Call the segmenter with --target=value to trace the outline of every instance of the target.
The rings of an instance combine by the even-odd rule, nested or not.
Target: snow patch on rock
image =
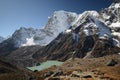
[[[87,11],[83,12],[83,13],[78,15],[78,17],[76,17],[75,21],[74,19],[74,23],[73,21],[71,25],[74,26],[78,26],[84,22],[85,21],[83,21],[86,17],[91,16],[98,18],[99,17],[99,13],[96,11]]]
[[[114,44],[115,46],[120,47],[120,43],[117,39],[113,38]]]
[[[22,46],[27,46],[36,45],[34,41],[33,37],[29,38],[26,38],[26,43],[21,45]]]
[[[115,22],[117,23],[113,23],[109,26],[111,27],[114,28],[118,27],[117,28],[119,27],[120,29],[120,22]]]

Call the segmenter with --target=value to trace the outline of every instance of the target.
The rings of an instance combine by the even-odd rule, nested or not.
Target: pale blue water
[[[41,70],[48,68],[54,65],[58,66],[62,64],[63,62],[56,61],[52,61],[48,60],[50,61],[43,62],[40,66],[28,67],[27,68],[33,71],[36,70],[40,71]]]

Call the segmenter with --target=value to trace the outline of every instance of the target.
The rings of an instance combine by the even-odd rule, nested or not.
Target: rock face
[[[17,48],[13,46],[15,45],[13,40],[10,39],[12,38],[8,38],[8,39],[4,41],[1,43],[0,44],[0,56],[5,57],[6,56],[11,52],[17,49]]]
[[[118,9],[120,6],[120,2],[114,1],[116,2],[112,3],[109,7],[104,9],[100,12],[101,16],[103,19],[106,25],[108,25],[109,28],[110,26],[112,37],[113,35],[113,39],[118,43],[114,43],[119,47],[120,47],[120,10]]]
[[[28,70],[22,67],[18,64],[14,64],[13,61],[6,59],[0,57],[0,80],[37,80],[35,76],[34,78],[35,75],[33,74]]]
[[[41,63],[39,61],[34,58],[33,59],[33,54],[35,54],[35,52],[41,48],[43,47],[40,46],[31,46],[27,47],[22,47],[18,49],[13,51],[9,54],[6,56],[5,57],[5,58],[10,59],[12,59],[15,64],[19,64],[21,66],[26,67],[30,66],[28,67],[32,66],[30,67],[35,66],[37,66]]]
[[[113,59],[109,61],[107,65],[108,66],[116,66],[114,65],[119,64],[114,60]]]
[[[6,60],[1,58],[0,61],[0,74],[6,73],[15,72],[19,70],[19,69],[10,63]]]

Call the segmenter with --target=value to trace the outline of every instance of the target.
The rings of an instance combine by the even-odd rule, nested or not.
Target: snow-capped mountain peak
[[[105,38],[106,34],[107,36],[108,34],[109,38],[111,33],[109,28],[104,24],[100,18],[100,14],[96,11],[86,11],[81,14],[79,16],[72,24],[74,29],[75,28],[80,27],[80,32],[86,34],[84,35],[88,36],[96,34],[99,34],[99,38]]]
[[[85,18],[90,17],[94,17],[98,18],[99,17],[99,13],[96,11],[87,11],[83,12],[83,13],[78,15],[78,17],[76,17],[76,18],[72,23],[71,25],[74,26],[78,26],[84,22],[85,20]]]
[[[119,1],[115,2],[117,1],[113,2],[108,8],[103,9],[100,13],[100,14],[102,17],[104,23],[111,29],[111,33],[114,41],[116,41],[117,46],[120,47],[120,35],[119,37],[120,33],[120,2]]]
[[[116,2],[112,3],[109,7],[104,9],[100,12],[103,18],[107,25],[111,25],[113,23],[117,23],[115,22],[120,21],[120,17],[119,19],[120,13],[120,2]]]
[[[111,27],[115,27],[113,28],[118,27],[120,27],[120,2],[114,2],[113,4],[112,2],[112,6],[111,4],[109,8],[107,9],[112,10],[113,10],[112,13],[115,17],[116,19],[116,21],[112,22],[110,26]]]
[[[58,36],[58,34],[64,31],[69,28],[70,28],[71,24],[75,19],[77,16],[77,14],[75,13],[63,11],[55,11],[53,15],[49,18],[48,23],[46,25],[44,29],[38,29],[28,28],[22,27],[14,32],[14,33],[11,38],[12,40],[13,42],[14,40],[15,47],[28,46],[35,45],[39,45],[44,46],[48,44],[54,39]]]
[[[45,27],[45,30],[54,34],[55,36],[56,38],[58,34],[64,31],[69,28],[70,28],[71,24],[75,19],[78,15],[76,13],[68,12],[62,10],[60,11],[55,11],[53,15],[49,18],[48,22]]]
[[[109,7],[110,8],[120,8],[120,2],[116,2],[112,3]]]

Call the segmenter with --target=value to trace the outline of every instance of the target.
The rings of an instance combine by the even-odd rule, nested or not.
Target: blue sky
[[[0,0],[0,36],[4,36],[5,37],[9,35],[12,35],[16,29],[19,29],[21,27],[30,27],[37,28],[39,29],[44,27],[47,22],[48,18],[48,16],[50,16],[52,15],[54,11],[64,10],[66,11],[75,12],[79,14],[80,13],[84,12],[86,10],[95,10],[99,11],[103,8],[107,7],[111,4],[113,0]]]

